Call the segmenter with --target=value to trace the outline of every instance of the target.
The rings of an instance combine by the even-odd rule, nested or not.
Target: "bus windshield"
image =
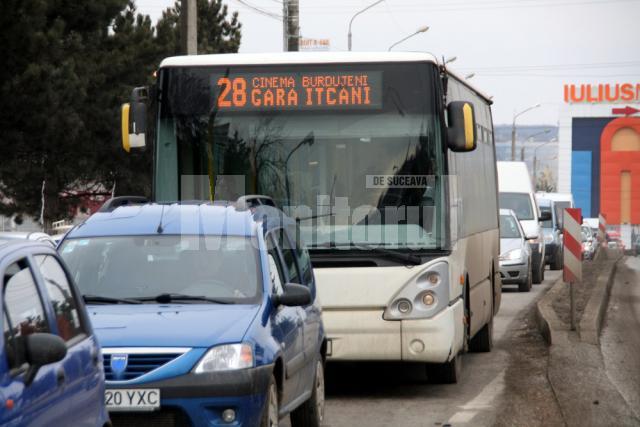
[[[315,249],[336,248],[365,249],[374,245],[394,249],[436,249],[444,247],[446,236],[443,230],[444,204],[443,187],[444,155],[436,91],[437,70],[433,64],[421,63],[326,64],[275,66],[189,67],[162,69],[160,75],[159,116],[154,189],[156,201],[197,199],[234,200],[243,194],[264,194],[272,197],[285,212],[298,220],[306,243]]]

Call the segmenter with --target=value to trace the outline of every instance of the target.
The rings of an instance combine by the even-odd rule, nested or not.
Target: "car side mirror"
[[[284,285],[284,291],[281,295],[273,296],[274,305],[295,306],[304,306],[309,304],[312,302],[311,293],[308,287],[294,283],[288,283]]]
[[[447,109],[448,126],[447,133],[447,142],[449,149],[455,152],[464,152],[473,151],[476,147],[477,139],[474,109],[472,103],[461,101],[453,101],[448,104]]]
[[[49,333],[34,333],[24,337],[24,341],[26,361],[29,365],[24,378],[25,386],[30,385],[35,378],[40,367],[63,360],[67,353],[67,346],[63,339],[56,335]]]
[[[539,222],[548,221],[552,219],[551,212],[547,211],[542,211],[540,214],[539,218]]]

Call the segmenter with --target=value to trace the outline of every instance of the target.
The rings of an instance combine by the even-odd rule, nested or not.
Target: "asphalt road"
[[[612,289],[604,327],[601,334],[601,348],[607,374],[634,412],[636,416],[640,417],[640,257],[628,257],[618,264],[614,283]]]
[[[463,356],[463,380],[456,385],[429,384],[422,365],[408,365],[385,363],[330,363],[327,368],[327,387],[325,425],[330,427],[349,426],[425,426],[562,425],[560,414],[546,379],[547,348],[534,325],[533,305],[559,276],[560,272],[547,270],[545,283],[533,287],[530,293],[518,293],[515,287],[505,286],[500,310],[494,321],[494,350],[490,353],[470,353]],[[288,420],[284,420],[284,426],[289,426]]]

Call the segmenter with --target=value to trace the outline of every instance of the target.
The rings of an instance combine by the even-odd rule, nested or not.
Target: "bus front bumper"
[[[373,309],[346,309],[325,307],[323,311],[323,320],[330,344],[329,361],[401,361],[443,363],[451,359],[462,347],[464,330],[463,321],[463,304],[461,298],[430,319],[391,321],[383,320],[383,308]]]

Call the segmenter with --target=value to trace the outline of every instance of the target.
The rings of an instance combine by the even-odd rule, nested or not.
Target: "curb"
[[[560,292],[564,284],[561,275],[552,286],[536,304],[536,322],[539,331],[549,346],[560,341],[566,341],[566,331],[569,331],[564,324],[557,316],[552,306],[552,303]]]
[[[612,267],[601,272],[588,301],[578,327],[580,340],[587,343],[598,345],[600,332],[610,293],[616,269],[617,262],[622,259],[623,255],[605,250],[599,250],[597,256],[613,260]],[[565,285],[561,276],[536,304],[536,322],[539,331],[549,346],[561,342],[567,342],[569,329],[558,317],[552,305],[558,294]]]
[[[599,337],[602,326],[603,319],[607,309],[610,293],[614,280],[617,264],[623,255],[613,256],[611,269],[606,269],[599,274],[594,288],[590,296],[580,321],[579,329],[580,340],[590,344],[599,345]]]

